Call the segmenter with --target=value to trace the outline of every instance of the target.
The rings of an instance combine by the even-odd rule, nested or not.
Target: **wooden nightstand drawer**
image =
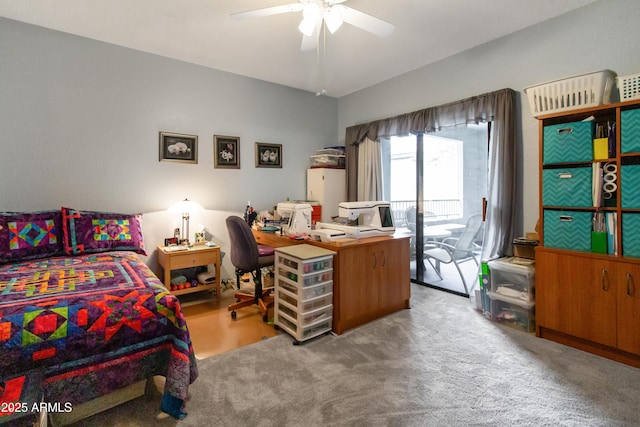
[[[171,258],[171,269],[178,269],[217,263],[217,258],[213,252],[204,252],[200,253],[194,252],[184,252],[186,253],[173,254]]]

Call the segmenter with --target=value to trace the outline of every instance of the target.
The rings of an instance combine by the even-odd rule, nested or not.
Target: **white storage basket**
[[[617,77],[617,85],[619,90],[621,102],[626,101],[632,100],[640,98],[640,74],[634,74],[630,75]]]
[[[542,115],[596,106],[610,103],[611,92],[616,74],[608,69],[598,72],[581,75],[528,87],[524,89],[528,97],[531,111],[534,117]]]

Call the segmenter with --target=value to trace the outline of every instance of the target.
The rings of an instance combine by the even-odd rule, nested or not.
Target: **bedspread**
[[[177,298],[168,291],[137,254],[123,251],[64,257],[54,257],[0,266],[0,388],[0,402],[4,408],[0,413],[0,423],[18,414],[11,415],[9,409],[24,410],[18,406],[8,406],[7,402],[27,403],[41,401],[70,406],[81,403],[154,375],[166,376],[164,402],[182,405],[187,396],[188,387],[197,377],[196,361],[186,323]]]

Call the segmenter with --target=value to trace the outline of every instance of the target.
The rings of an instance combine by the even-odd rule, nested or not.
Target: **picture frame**
[[[234,136],[214,135],[213,140],[214,147],[213,145],[214,168],[227,169],[240,169],[240,152],[239,148],[240,138]]]
[[[165,132],[160,132],[159,137],[159,161],[164,162],[175,162],[197,164],[197,155],[198,135],[193,135]]]
[[[282,168],[282,144],[275,144],[259,142],[255,142],[255,164],[256,168]]]

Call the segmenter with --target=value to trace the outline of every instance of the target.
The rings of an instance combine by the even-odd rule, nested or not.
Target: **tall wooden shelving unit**
[[[640,238],[640,186],[636,179],[626,179],[632,174],[622,171],[623,166],[640,163],[640,147],[624,151],[621,134],[624,128],[626,141],[638,139],[632,145],[640,146],[640,127],[625,118],[630,110],[638,110],[634,117],[640,119],[640,99],[539,117],[539,165],[541,242],[536,251],[536,335],[640,368],[640,258],[635,247]],[[566,218],[592,218],[596,210],[593,206],[572,206],[575,194],[555,194],[561,199],[571,201],[566,205],[544,205],[556,188],[544,186],[543,175],[551,170],[574,170],[591,169],[594,162],[615,163],[617,171],[617,189],[614,201],[600,208],[604,213],[615,213],[617,220],[617,250],[614,254],[590,252],[590,246],[585,250],[585,236],[590,239],[592,222],[588,221],[588,230],[584,229],[584,221],[570,221],[567,236],[560,236],[551,219],[560,216]],[[549,137],[545,148],[544,132],[555,125],[581,122],[592,116],[599,123],[616,120],[615,153],[607,159],[596,159],[545,164],[545,149],[553,150]],[[628,200],[637,200],[637,206],[629,207],[622,202],[623,196]],[[545,212],[549,223],[545,224]]]

